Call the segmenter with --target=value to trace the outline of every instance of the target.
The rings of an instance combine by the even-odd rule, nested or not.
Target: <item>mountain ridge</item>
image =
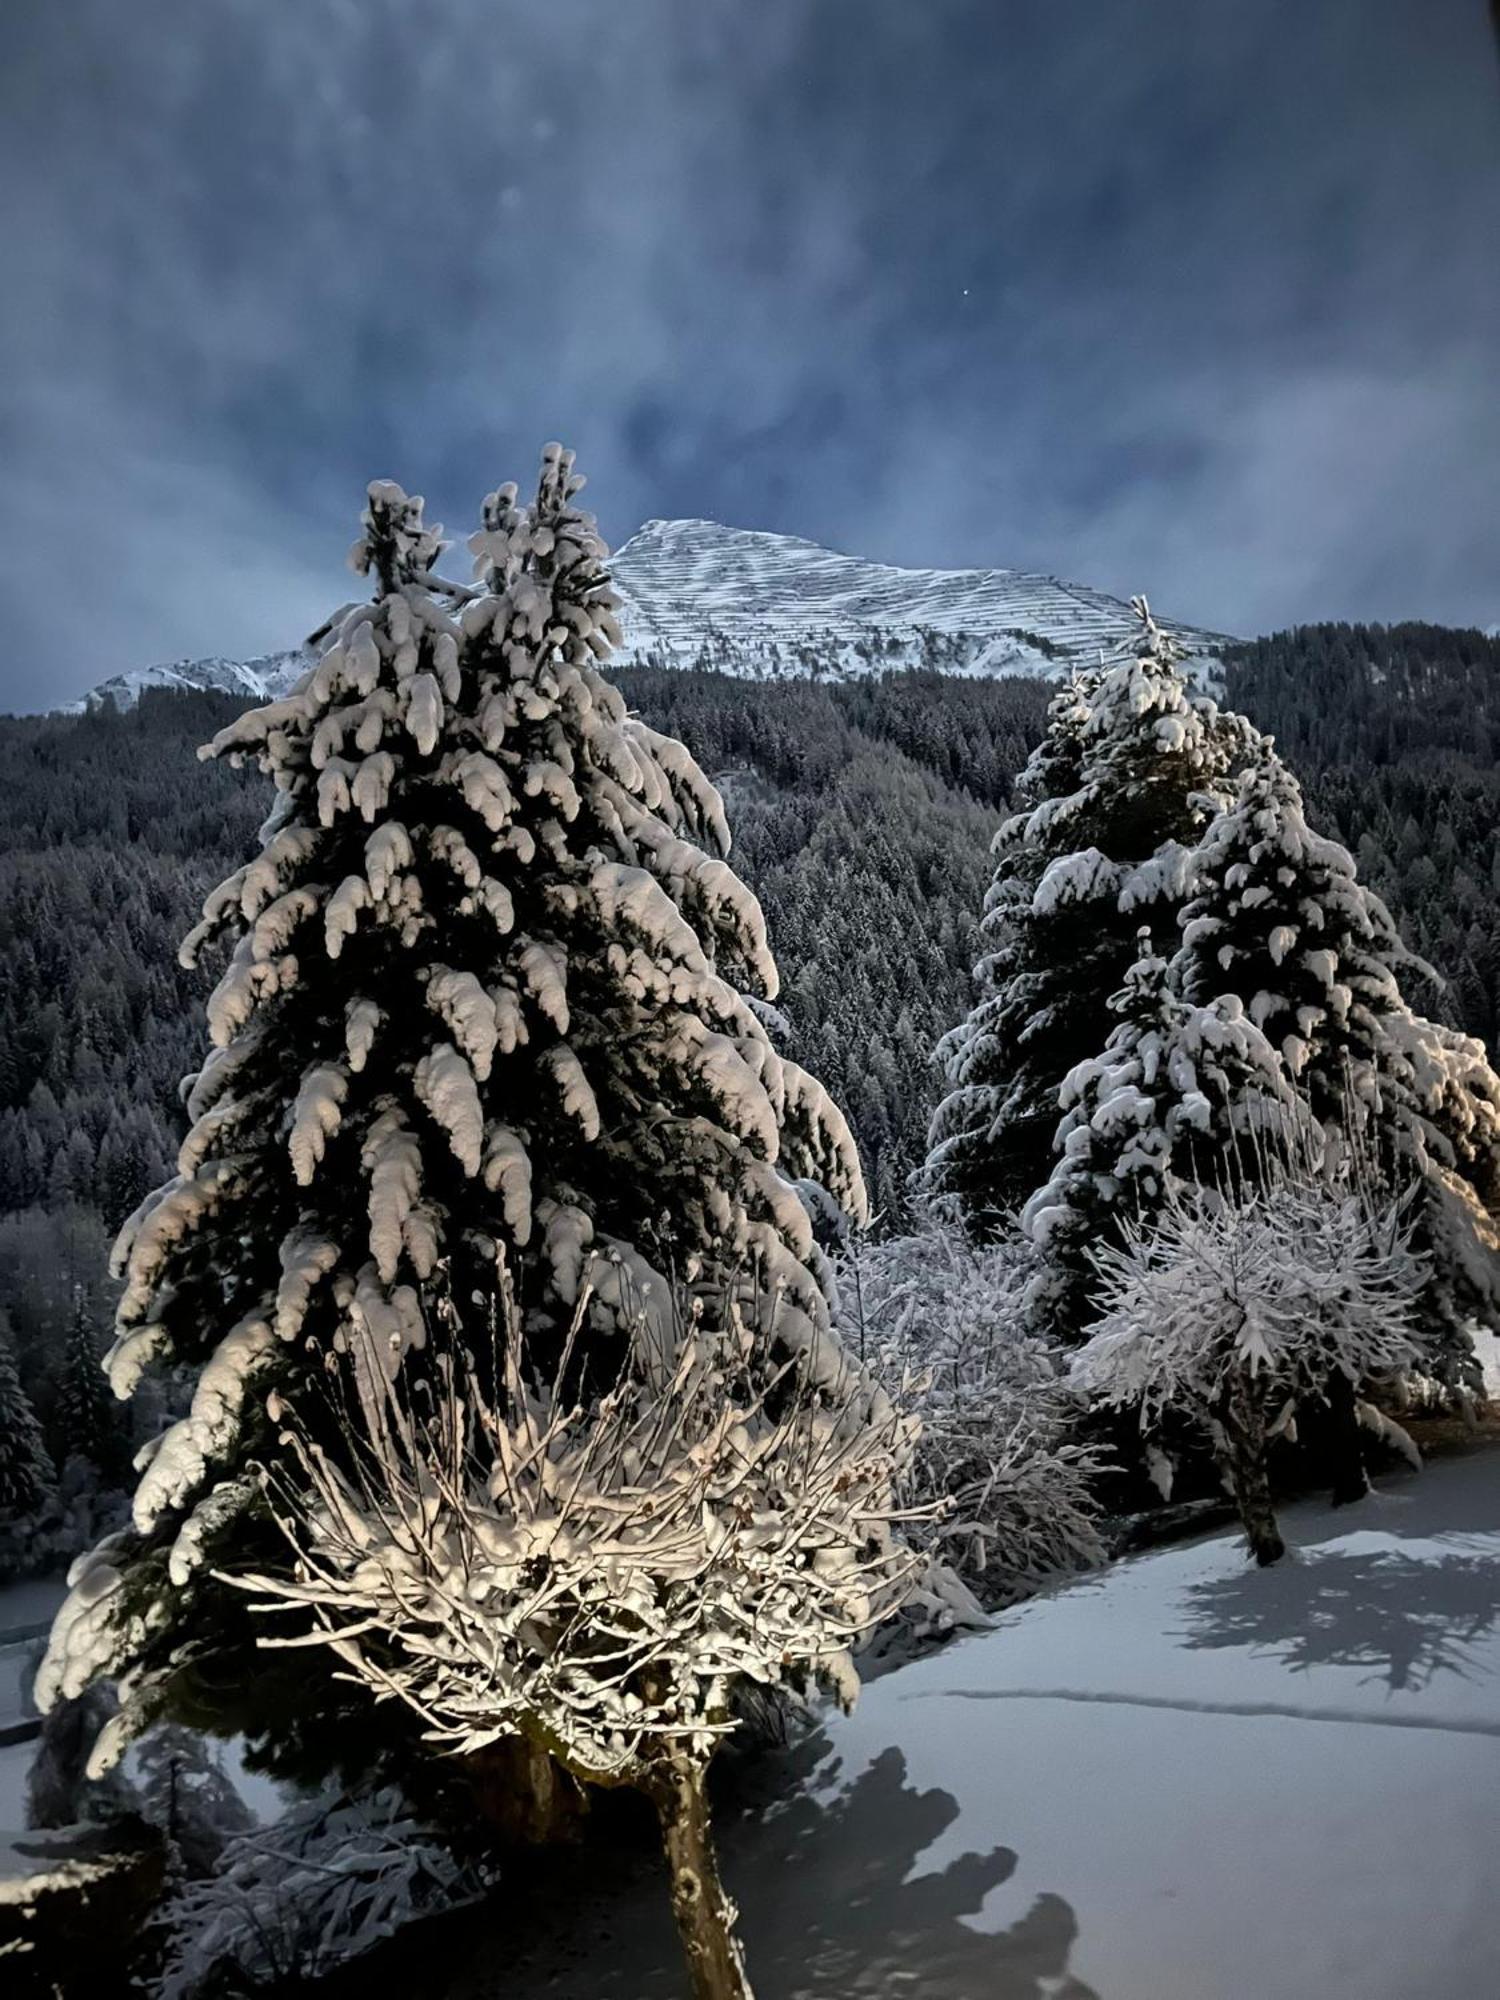
[[[1014,675],[1054,680],[1127,642],[1138,626],[1130,605],[1104,592],[1045,573],[1005,568],[907,568],[843,554],[801,537],[688,518],[647,520],[614,552],[609,570],[620,601],[624,639],[617,664],[707,668],[748,679],[855,678],[892,669],[928,669],[968,677]],[[286,693],[311,658],[304,646],[239,662],[220,657],[175,661],[112,676],[54,712],[80,712],[107,699],[129,708],[147,687],[210,688],[263,700]],[[1207,678],[1215,678],[1230,636],[1163,618]]]

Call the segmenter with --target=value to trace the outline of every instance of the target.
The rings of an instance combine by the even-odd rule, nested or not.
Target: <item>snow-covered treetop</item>
[[[424,584],[444,546],[441,525],[424,525],[422,496],[410,496],[394,481],[374,481],[367,490],[367,504],[361,519],[362,535],[350,548],[349,565],[358,574],[375,574],[381,595],[389,595],[406,584]]]
[[[1395,968],[1411,961],[1384,902],[1357,881],[1355,865],[1346,848],[1309,828],[1297,780],[1268,744],[1239,777],[1234,800],[1206,829],[1193,860],[1195,893],[1185,908],[1176,979],[1187,997],[1202,1001],[1229,990],[1246,996],[1249,1009],[1297,1076],[1317,1049],[1329,1074],[1351,1050],[1369,1047],[1373,1017],[1402,1007]]]
[[[995,840],[998,855],[1024,846],[1055,856],[1073,851],[1086,827],[1089,841],[1123,864],[1145,861],[1159,846],[1164,813],[1177,838],[1188,838],[1226,798],[1226,773],[1260,741],[1250,723],[1189,686],[1180,668],[1185,654],[1179,642],[1156,625],[1143,598],[1131,600],[1142,625],[1137,642],[1089,675],[1075,677],[1052,699],[1047,734],[1016,785],[1024,809],[1005,822]]]
[[[1132,600],[1143,627],[1137,647],[1102,674],[1094,687],[1082,733],[1084,775],[1079,798],[1057,809],[1064,822],[1086,816],[1090,824],[1110,829],[1098,843],[1120,861],[1143,861],[1160,846],[1164,819],[1173,824],[1169,837],[1189,840],[1228,796],[1224,783],[1232,764],[1251,751],[1259,739],[1244,717],[1220,710],[1214,699],[1189,687],[1181,671],[1182,646],[1156,625],[1143,598]]]

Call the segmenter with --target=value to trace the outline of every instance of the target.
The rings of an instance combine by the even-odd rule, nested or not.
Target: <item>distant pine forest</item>
[[[0,720],[0,1321],[44,1430],[57,1426],[69,1333],[86,1314],[102,1343],[109,1316],[106,1246],[117,1223],[169,1170],[180,1135],[176,1084],[201,1058],[207,974],[179,971],[175,951],[204,894],[252,849],[270,798],[260,777],[197,761],[195,750],[239,705],[217,696],[149,693],[132,712]],[[760,895],[787,983],[779,1000],[786,1051],[823,1079],[853,1119],[881,1225],[900,1226],[938,1084],[930,1055],[937,1037],[966,1011],[992,833],[1041,726],[1050,689],[1038,681],[893,674],[851,683],[738,681],[712,672],[632,669],[616,676],[628,699],[656,726],[684,739],[726,794],[738,868]],[[1311,817],[1355,852],[1362,878],[1388,900],[1408,941],[1442,979],[1419,997],[1425,1008],[1500,1046],[1500,639],[1414,623],[1388,628],[1325,624],[1242,646],[1229,660],[1226,699],[1269,732],[1305,784]]]

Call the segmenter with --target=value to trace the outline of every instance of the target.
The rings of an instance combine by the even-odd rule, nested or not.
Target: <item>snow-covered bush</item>
[[[1271,1503],[1266,1457],[1268,1439],[1294,1425],[1298,1407],[1327,1400],[1333,1382],[1343,1382],[1354,1400],[1371,1378],[1400,1372],[1415,1359],[1413,1317],[1425,1276],[1422,1259],[1412,1252],[1410,1222],[1398,1206],[1380,1204],[1358,1187],[1294,1163],[1256,1185],[1241,1178],[1227,1193],[1174,1180],[1152,1223],[1128,1225],[1122,1241],[1096,1250],[1101,1315],[1070,1371],[1075,1386],[1107,1405],[1134,1412],[1148,1441],[1169,1412],[1186,1413],[1204,1427],[1213,1441],[1258,1562],[1273,1562],[1284,1552]],[[1405,1436],[1372,1406],[1353,1402],[1356,1414],[1395,1442]]]
[[[907,1538],[933,1560],[912,1601],[959,1611],[945,1594],[941,1570],[952,1571],[987,1610],[1025,1596],[1049,1575],[1092,1567],[1106,1558],[1097,1485],[1105,1466],[1101,1450],[1077,1437],[1081,1400],[1066,1381],[1056,1354],[1025,1322],[1024,1295],[1031,1268],[1026,1246],[1013,1234],[976,1246],[957,1223],[929,1211],[913,1234],[858,1245],[840,1266],[841,1333],[921,1426],[897,1490],[905,1504],[942,1506],[911,1524]]]
[[[747,1993],[712,1847],[703,1777],[719,1742],[736,1727],[731,1698],[742,1683],[771,1688],[823,1678],[848,1702],[858,1687],[849,1648],[900,1603],[915,1561],[894,1536],[893,1470],[909,1428],[882,1392],[853,1365],[833,1384],[799,1354],[772,1366],[731,1296],[719,1325],[691,1320],[665,1355],[646,1330],[611,1388],[576,1396],[568,1353],[539,1370],[511,1300],[494,1336],[492,1391],[477,1368],[440,1352],[425,1394],[398,1376],[369,1414],[369,1436],[347,1472],[314,1443],[297,1412],[279,1408],[287,1457],[269,1476],[269,1495],[296,1557],[294,1570],[243,1580],[266,1612],[302,1611],[295,1633],[262,1644],[325,1645],[377,1697],[407,1704],[434,1745],[462,1755],[516,1737],[542,1745],[578,1779],[637,1787],[655,1803],[672,1872],[673,1903],[695,1994],[713,2000]],[[573,1335],[587,1323],[587,1276]]]
[[[226,1845],[214,1873],[181,1889],[161,1912],[169,1942],[159,1990],[161,2000],[190,2000],[207,1993],[287,1990],[300,1981],[314,1979],[372,1948],[411,1920],[474,1900],[488,1886],[484,1876],[456,1860],[437,1836],[411,1817],[394,1790],[383,1790],[366,1799],[324,1798],[300,1805],[274,1824],[241,1833]]]

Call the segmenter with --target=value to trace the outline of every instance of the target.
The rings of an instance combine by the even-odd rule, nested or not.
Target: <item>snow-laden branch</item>
[[[756,1385],[745,1332],[737,1325],[689,1345],[664,1392],[636,1358],[606,1395],[582,1405],[535,1379],[523,1338],[513,1325],[500,1342],[500,1378],[492,1398],[472,1363],[439,1358],[431,1396],[392,1384],[350,1477],[314,1444],[293,1411],[280,1411],[292,1468],[270,1477],[271,1502],[298,1557],[294,1574],[247,1579],[264,1604],[311,1610],[311,1631],[264,1644],[328,1644],[354,1678],[411,1706],[437,1744],[465,1753],[509,1735],[540,1735],[579,1776],[618,1781],[653,1759],[655,1738],[682,1740],[702,1757],[733,1725],[727,1696],[739,1678],[773,1685],[811,1669],[850,1689],[849,1645],[897,1605],[913,1562],[894,1537],[890,1478],[905,1432],[896,1416],[870,1427],[825,1404],[790,1363]]]
[[[715,1879],[701,1779],[719,1740],[734,1728],[733,1689],[824,1678],[847,1704],[858,1689],[849,1647],[901,1604],[918,1562],[896,1537],[895,1466],[909,1446],[909,1426],[850,1369],[846,1393],[830,1395],[801,1358],[770,1365],[732,1302],[720,1326],[689,1325],[664,1378],[659,1348],[635,1348],[607,1392],[579,1397],[573,1351],[587,1321],[587,1278],[562,1355],[544,1374],[529,1348],[502,1272],[503,1313],[486,1358],[438,1341],[426,1380],[364,1368],[357,1384],[366,1426],[341,1465],[322,1449],[299,1412],[272,1401],[286,1457],[266,1475],[269,1500],[295,1556],[288,1573],[221,1578],[254,1594],[261,1614],[305,1613],[292,1633],[267,1632],[262,1645],[329,1647],[350,1679],[411,1709],[435,1746],[462,1755],[514,1736],[547,1750],[580,1779],[639,1787],[656,1801],[673,1870],[675,1904],[698,1994],[747,1994],[731,1934],[732,1912]]]
[[[1366,1491],[1356,1429],[1363,1384],[1410,1368],[1419,1352],[1414,1323],[1425,1277],[1424,1259],[1414,1251],[1407,1205],[1380,1197],[1355,1174],[1343,1175],[1292,1155],[1278,1173],[1263,1155],[1256,1180],[1241,1173],[1224,1190],[1173,1182],[1155,1219],[1126,1225],[1121,1242],[1095,1251],[1100,1316],[1071,1370],[1074,1385],[1110,1406],[1135,1411],[1147,1436],[1176,1412],[1206,1428],[1218,1452],[1258,1561],[1272,1562],[1283,1552],[1272,1509],[1266,1461],[1268,1438],[1294,1429],[1298,1406],[1321,1403],[1329,1408],[1334,1433],[1336,1500]],[[1377,1416],[1372,1427],[1401,1442],[1398,1427]]]
[[[840,1333],[920,1424],[920,1434],[898,1474],[898,1493],[910,1505],[942,1508],[915,1521],[908,1537],[933,1563],[910,1610],[934,1612],[939,1627],[964,1613],[945,1590],[948,1571],[989,1611],[1027,1594],[1046,1577],[1099,1564],[1107,1555],[1098,1490],[1104,1454],[1078,1435],[1082,1399],[1066,1382],[1056,1352],[1028,1327],[1023,1303],[1031,1265],[1028,1247],[1013,1232],[983,1246],[970,1243],[958,1221],[929,1210],[913,1234],[856,1247],[839,1267]]]

